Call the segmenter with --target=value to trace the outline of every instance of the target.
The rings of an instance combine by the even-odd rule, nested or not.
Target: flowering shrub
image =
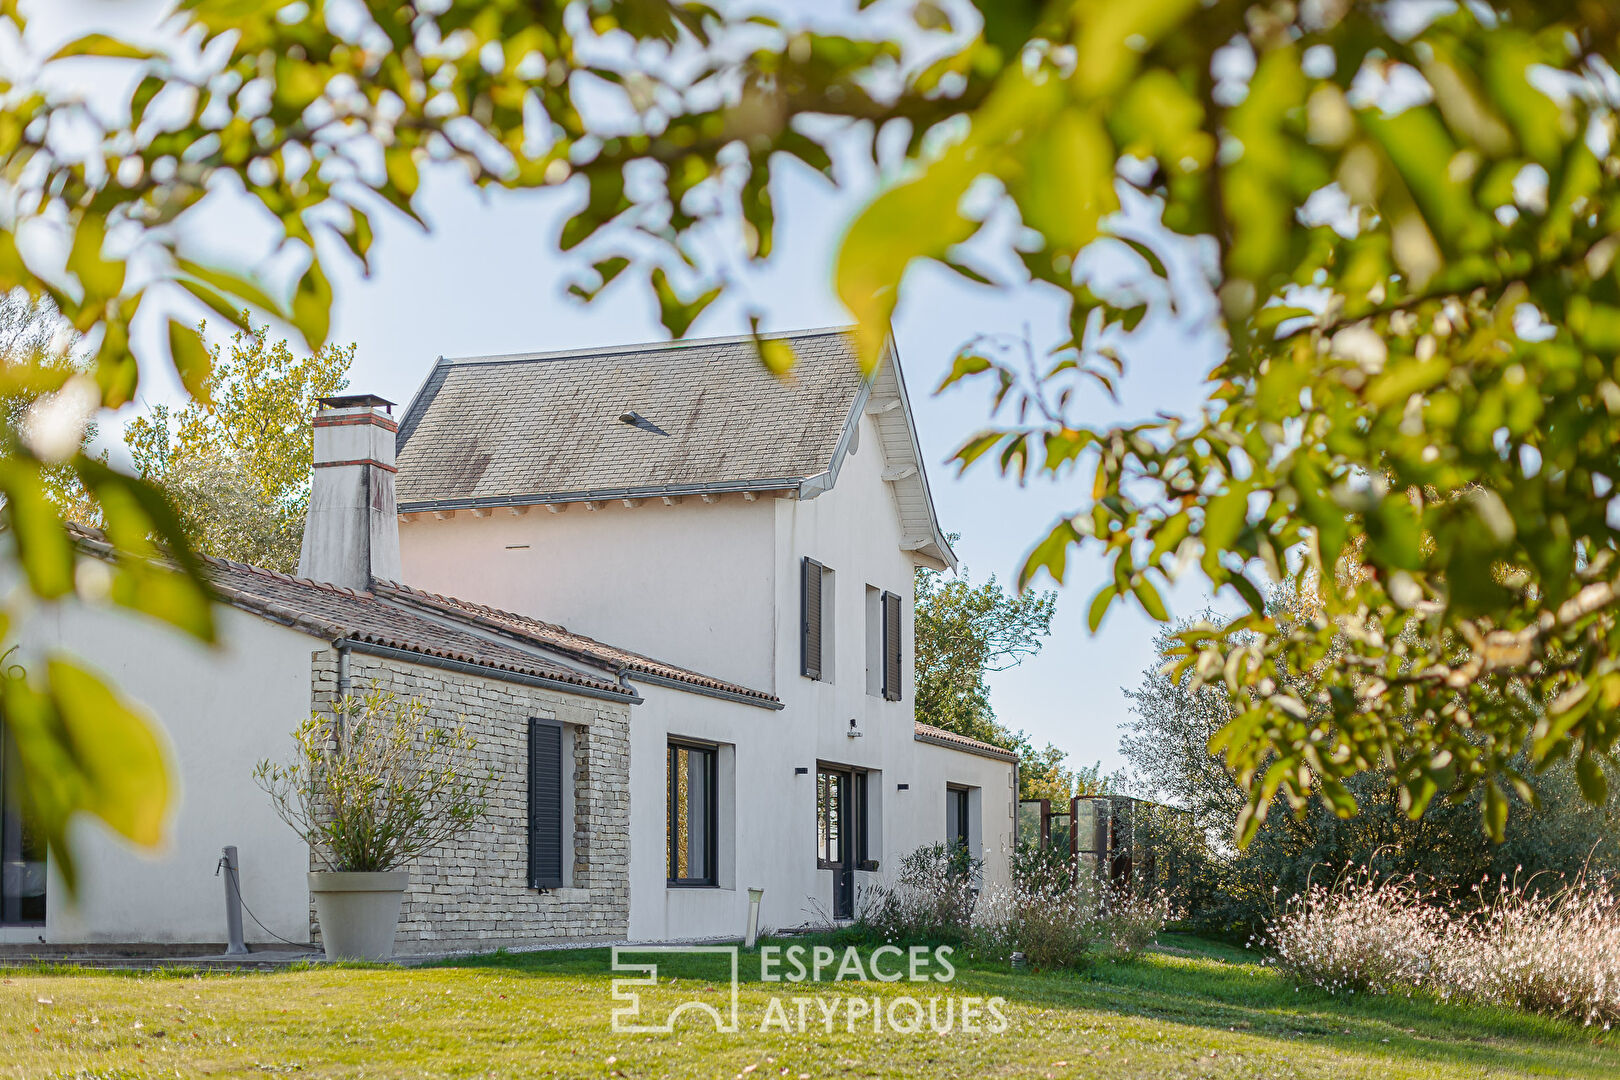
[[[1363,873],[1331,887],[1317,885],[1288,903],[1268,924],[1265,937],[1277,966],[1332,993],[1426,990],[1446,999],[1456,998],[1520,1007],[1607,1028],[1620,1020],[1620,896],[1611,880],[1579,881],[1546,893],[1503,879],[1491,900],[1472,912],[1445,905],[1410,879],[1378,881]]]
[[[1033,968],[1080,967],[1099,959],[1121,957],[1141,950],[1151,943],[1169,917],[1169,903],[1162,893],[1146,897],[1099,886],[1089,872],[1073,875],[1068,860],[1014,860],[1012,886],[978,893],[982,865],[961,849],[935,845],[918,849],[903,860],[896,881],[864,891],[855,931],[885,941],[951,941],[999,958],[1020,952]]]
[[[976,859],[961,845],[934,844],[917,849],[902,859],[899,873],[893,882],[876,884],[864,892],[855,924],[857,930],[884,941],[961,941],[966,937],[978,896],[977,884],[982,877],[982,861]]]

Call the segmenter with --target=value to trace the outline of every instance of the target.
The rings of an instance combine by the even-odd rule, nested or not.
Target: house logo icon
[[[706,1015],[719,1033],[736,1033],[739,1029],[739,948],[735,945],[614,945],[611,950],[611,971],[633,973],[635,977],[613,978],[611,990],[614,1001],[626,1003],[615,1008],[610,1019],[614,1033],[629,1034],[673,1033],[684,1016],[692,1018],[691,1022],[700,1023]],[[693,994],[682,997],[658,995],[658,1000],[644,1001],[643,988],[648,991],[658,988],[658,956],[725,956],[729,961],[729,1004],[724,1008]],[[633,961],[627,957],[646,958]]]

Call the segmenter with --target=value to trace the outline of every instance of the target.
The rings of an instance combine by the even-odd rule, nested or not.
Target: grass
[[[957,977],[949,984],[854,982],[792,985],[760,982],[756,958],[742,954],[741,1034],[721,1034],[692,1020],[663,1035],[614,1034],[608,950],[505,954],[421,968],[310,967],[268,974],[217,975],[116,973],[37,968],[0,972],[0,1076],[100,1078],[247,1075],[347,1076],[904,1077],[958,1076],[1160,1078],[1315,1077],[1354,1078],[1609,1077],[1620,1075],[1620,1040],[1609,1034],[1507,1010],[1467,1007],[1405,997],[1336,999],[1294,984],[1235,949],[1168,934],[1157,952],[1081,974],[1014,972],[1004,964],[956,960]],[[899,996],[926,999],[939,994],[941,1015],[971,997],[1003,997],[1007,1029],[995,1035],[983,1013],[980,1032],[953,1034],[874,1032],[868,1015],[847,1031],[851,999],[875,999],[884,1010]],[[643,988],[650,1010],[690,998],[729,1005],[728,961],[704,958],[661,959],[659,988]],[[821,994],[838,1011],[830,1033],[816,1004],[809,1005],[805,1032],[758,1031],[774,994],[795,1027],[793,995]]]

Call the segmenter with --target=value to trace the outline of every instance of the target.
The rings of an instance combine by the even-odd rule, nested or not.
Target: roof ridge
[[[483,364],[539,362],[596,356],[604,356],[692,347],[739,343],[753,340],[756,335],[745,333],[704,338],[681,338],[662,341],[639,342],[613,346],[591,346],[578,349],[474,355],[458,357],[440,356],[435,366],[453,366],[463,364]],[[847,335],[855,331],[855,325],[821,327],[759,334],[758,338],[768,340],[819,337],[841,334]]]

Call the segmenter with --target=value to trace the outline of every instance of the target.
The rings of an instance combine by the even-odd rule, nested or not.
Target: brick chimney
[[[320,399],[313,424],[313,479],[298,570],[300,576],[358,590],[369,590],[373,579],[397,581],[402,577],[395,495],[395,447],[397,424],[391,415],[392,403],[373,395],[348,395]]]

